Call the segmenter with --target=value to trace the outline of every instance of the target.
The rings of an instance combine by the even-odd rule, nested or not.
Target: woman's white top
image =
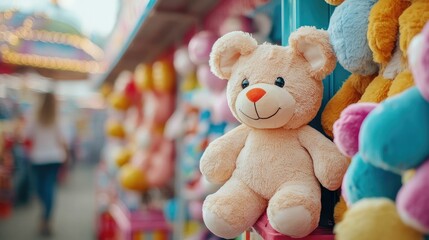
[[[62,144],[63,139],[58,124],[53,124],[49,126],[45,126],[41,125],[33,118],[29,118],[26,127],[24,134],[26,138],[31,140],[32,144],[32,147],[30,151],[30,156],[32,163],[37,164],[62,163],[65,160],[66,156],[65,150]]]

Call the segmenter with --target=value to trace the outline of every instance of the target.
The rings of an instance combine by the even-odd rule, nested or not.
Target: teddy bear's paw
[[[295,206],[291,207],[281,210],[274,212],[276,213],[271,214],[270,223],[274,229],[281,233],[291,237],[298,238],[304,237],[310,234],[317,226],[314,226],[312,217],[310,212],[303,206]]]
[[[207,227],[211,232],[220,237],[227,239],[232,239],[240,235],[243,231],[244,230],[237,229],[235,228],[230,224],[215,213],[207,209],[203,209],[203,216],[204,222]]]

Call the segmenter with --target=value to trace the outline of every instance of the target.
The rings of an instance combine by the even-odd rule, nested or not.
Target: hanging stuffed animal
[[[117,171],[118,163],[124,162],[128,160],[129,154],[125,153],[124,149],[127,144],[127,140],[129,133],[124,123],[128,116],[129,118],[128,111],[133,103],[133,97],[139,94],[135,91],[131,91],[131,87],[129,86],[133,81],[131,72],[123,71],[118,77],[112,90],[111,94],[107,97],[108,101],[108,116],[106,121],[105,130],[108,137],[105,147],[103,149],[103,158],[107,165],[109,172],[113,174]]]
[[[142,91],[144,110],[144,115],[143,123],[136,132],[136,140],[137,150],[130,162],[122,167],[119,174],[119,179],[121,183],[125,188],[133,190],[144,191],[150,188],[157,188],[165,186],[170,182],[174,172],[174,145],[172,141],[165,138],[163,131],[166,122],[173,112],[175,106],[174,101],[175,77],[172,68],[171,63],[166,60],[154,62],[152,69],[152,75],[146,75],[147,78],[143,79],[138,85],[142,87]]]

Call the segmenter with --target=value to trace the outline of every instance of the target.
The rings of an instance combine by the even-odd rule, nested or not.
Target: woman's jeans
[[[61,164],[62,163],[50,163],[48,164],[33,164],[34,175],[36,180],[36,185],[37,193],[39,197],[42,204],[43,210],[42,219],[46,221],[50,220],[52,210],[54,202],[55,189],[57,181],[57,177]]]

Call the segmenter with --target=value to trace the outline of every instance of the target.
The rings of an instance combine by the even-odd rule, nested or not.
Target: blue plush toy
[[[344,179],[343,189],[348,202],[352,204],[363,198],[376,197],[384,197],[395,200],[397,193],[401,187],[401,175],[404,171],[415,168],[422,164],[429,157],[429,103],[421,94],[426,91],[427,86],[419,89],[415,87],[404,92],[383,102],[376,107],[370,107],[366,104],[358,104],[350,106],[342,113],[341,117],[334,125],[335,142],[340,150],[345,154],[354,157],[349,169]],[[356,140],[359,133],[358,148],[354,147],[352,143]],[[358,118],[367,115],[367,117]]]
[[[373,110],[362,123],[359,136],[359,150],[353,159],[349,169],[346,174],[343,186],[347,201],[352,204],[363,198],[374,197],[384,197],[395,200],[397,193],[402,186],[401,179],[401,175],[404,171],[418,167],[429,155],[429,125],[424,123],[429,123],[429,103],[423,98],[418,89],[414,87],[397,96],[386,100]],[[350,119],[350,115],[344,114],[334,127],[334,132],[341,140],[341,131],[347,131],[346,122]],[[345,149],[337,140],[335,141],[340,145],[340,149]],[[355,114],[359,110],[355,108]]]
[[[339,63],[347,70],[353,73],[363,75],[370,75],[376,73],[378,70],[378,66],[373,60],[373,55],[371,49],[369,48],[367,36],[369,18],[369,13],[373,6],[378,0],[346,0],[336,8],[331,17],[328,31],[332,45]]]
[[[370,48],[367,36],[369,21],[369,17],[371,10],[378,0],[324,0],[327,2],[334,5],[342,4],[335,8],[330,20],[328,31],[330,38],[331,45],[332,45],[339,63],[343,68],[352,73],[337,92],[330,100],[327,104],[322,114],[321,119],[322,126],[326,134],[332,137],[333,124],[339,117],[341,112],[349,105],[358,102],[364,93],[366,88],[372,81],[379,68],[378,64],[373,59],[373,53]]]

